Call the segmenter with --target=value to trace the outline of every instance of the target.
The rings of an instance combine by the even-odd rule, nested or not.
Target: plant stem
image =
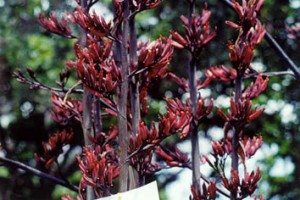
[[[128,87],[128,78],[127,80],[128,72],[128,51],[127,44],[128,46],[129,27],[128,23],[129,9],[129,0],[124,0],[123,3],[124,16],[123,25],[122,37],[121,56],[121,63],[122,61],[121,69],[121,73],[122,79],[120,92],[119,97],[119,107],[118,122],[119,134],[120,156],[120,162],[125,164],[121,166],[119,180],[119,192],[124,192],[128,190],[129,169],[129,165],[126,161],[128,155],[129,141],[130,136],[128,131],[127,122],[127,109]]]
[[[88,135],[92,133],[92,123],[91,114],[93,99],[92,101],[93,97],[92,95],[86,88],[82,88],[84,89],[83,94],[83,112],[82,125],[84,140],[84,145],[86,146],[90,144],[91,144],[91,142],[88,137]],[[87,38],[87,34],[85,30],[82,30],[81,37],[79,38],[81,38],[79,42],[81,46],[85,47],[88,45]],[[87,200],[91,200],[94,199],[94,191],[92,187],[93,186],[87,186],[86,197]],[[81,0],[80,4],[83,9],[88,9],[88,1],[86,0]]]
[[[98,133],[102,132],[102,124],[101,109],[101,102],[99,98],[96,98],[95,103],[95,131],[96,133],[94,134],[100,134]]]
[[[232,157],[232,164],[231,162],[232,169],[238,172],[238,165],[239,161],[238,152],[239,139],[239,135],[238,124],[236,124],[234,128],[234,134],[232,140],[233,150],[231,155]],[[237,106],[241,96],[242,84],[242,77],[240,73],[238,72],[237,71],[237,76],[235,82],[235,106]]]
[[[55,183],[63,186],[73,191],[78,192],[78,187],[69,183],[66,181],[58,178],[31,167],[25,164],[18,161],[17,161],[2,157],[0,157],[0,162],[3,162],[4,164],[12,166],[17,168],[22,169],[39,177],[45,179],[49,180]]]
[[[201,194],[201,189],[200,185],[201,185],[200,163],[200,158],[199,139],[197,127],[196,123],[193,119],[190,125],[190,133],[192,149],[192,182],[195,189],[195,190],[200,192]],[[189,68],[189,81],[190,97],[192,104],[192,112],[193,116],[195,116],[197,109],[197,98],[196,79],[196,75],[195,77],[196,69],[196,59],[194,55],[192,53]],[[191,27],[195,4],[194,5],[194,1],[189,3],[189,27]]]
[[[131,103],[132,125],[132,137],[134,138],[138,135],[139,131],[140,113],[140,106],[139,81],[136,76],[132,76],[130,84],[130,97]],[[135,16],[133,15],[129,20],[130,42],[129,55],[130,53],[130,64],[132,67],[131,73],[133,69],[137,67],[138,62],[136,61],[138,60],[137,55],[137,38],[136,33]],[[129,189],[133,189],[137,187],[140,183],[142,185],[144,184],[138,180],[140,180],[139,176],[137,172],[134,168],[130,168],[132,176],[131,176],[129,185]]]
[[[201,191],[200,183],[201,179],[200,170],[200,158],[199,139],[196,121],[192,120],[190,127],[190,133],[192,149],[192,173],[193,177],[192,177],[194,189]],[[192,58],[189,68],[189,78],[190,96],[192,104],[192,109],[193,115],[195,115],[197,108],[197,96],[196,83],[195,76],[196,66],[194,58]]]

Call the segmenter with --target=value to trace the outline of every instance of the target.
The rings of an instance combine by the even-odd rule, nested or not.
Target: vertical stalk
[[[119,192],[123,192],[128,190],[129,169],[129,165],[127,161],[128,152],[129,144],[129,138],[130,136],[127,127],[127,109],[128,87],[128,72],[129,68],[128,61],[128,51],[127,44],[128,46],[129,27],[128,23],[129,9],[129,0],[124,0],[123,3],[124,16],[123,25],[122,37],[121,54],[121,75],[122,77],[121,88],[119,96],[119,107],[118,122],[119,134],[120,156],[120,161],[121,165],[119,180]]]
[[[131,104],[132,124],[132,135],[135,139],[139,131],[140,112],[140,108],[139,87],[139,83],[135,76],[133,76],[130,83],[130,98]],[[135,18],[133,15],[129,20],[129,25],[130,45],[129,53],[130,55],[130,65],[135,69],[137,66],[137,40],[136,31]],[[144,184],[140,182],[139,181],[139,176],[137,172],[132,168],[130,168],[132,175],[130,179],[130,189],[132,189],[136,188],[139,184]]]
[[[192,177],[193,185],[197,190],[201,191],[200,184],[201,179],[200,168],[200,158],[199,139],[198,132],[196,123],[194,120],[191,122],[190,129],[190,133],[192,149]],[[189,66],[189,80],[190,96],[192,104],[192,109],[193,115],[195,115],[197,108],[197,97],[196,84],[196,80],[195,76],[196,66],[195,60],[193,57],[192,59]]]
[[[92,110],[93,97],[91,93],[85,88],[84,87],[83,100],[83,117],[82,126],[84,138],[84,145],[86,146],[90,144],[91,144],[91,142],[88,137],[88,135],[92,133],[93,129],[92,130],[91,108]],[[94,199],[94,191],[92,187],[93,186],[87,186],[86,197],[87,200],[90,200]],[[83,30],[82,30],[80,42],[80,45],[84,47],[88,45],[87,42],[87,33]],[[87,9],[87,0],[81,0],[81,7],[85,9]]]
[[[201,193],[200,180],[201,182],[200,165],[200,158],[199,139],[196,121],[192,120],[190,127],[190,133],[192,149],[192,182],[195,189]],[[196,69],[196,59],[194,55],[192,53],[189,68],[189,82],[190,96],[192,104],[192,114],[195,115],[197,110],[197,98],[196,79],[196,75],[195,77]],[[195,4],[194,1],[190,1],[189,14],[189,27],[191,27]]]
[[[238,126],[239,126],[239,122],[238,122],[234,125],[233,130],[233,135],[232,142],[233,150],[231,154],[232,159],[232,163],[231,164],[232,170],[234,170],[238,173],[239,158],[238,155],[239,135],[240,131],[241,131]],[[234,99],[236,108],[238,105],[238,103],[241,97],[242,89],[242,79],[244,72],[242,69],[238,69],[241,67],[238,67],[236,68],[237,76],[235,80],[235,99]],[[239,35],[236,41],[236,44],[243,45],[246,41],[246,34],[242,31],[240,31]]]
[[[130,83],[131,104],[132,122],[133,137],[137,137],[135,136],[137,135],[139,130],[140,112],[139,92],[138,79],[137,81],[135,76],[133,76]],[[136,35],[135,18],[133,17],[129,20],[130,40],[130,64],[135,68],[137,64],[137,42]]]
[[[240,131],[237,126],[239,125],[237,123],[234,128],[234,133],[232,142],[233,148],[232,155],[232,169],[238,172],[238,166],[239,160],[238,153],[239,135],[239,131]],[[242,82],[242,76],[240,72],[237,72],[237,76],[235,82],[235,105],[236,107],[241,96]]]
[[[101,132],[102,132],[102,124],[101,109],[101,103],[100,99],[95,97],[96,98],[95,103],[95,118],[94,116],[95,122],[95,131],[97,134]]]

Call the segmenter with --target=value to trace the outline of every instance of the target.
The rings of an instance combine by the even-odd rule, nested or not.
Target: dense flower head
[[[179,33],[172,31],[171,30],[172,39],[174,40],[173,44],[175,47],[188,49],[192,54],[194,57],[198,58],[200,53],[204,46],[206,46],[216,35],[216,30],[212,32],[210,27],[209,20],[211,13],[207,8],[207,3],[205,7],[202,11],[202,14],[193,15],[191,21],[187,18],[185,16],[181,16],[181,19],[183,22],[184,27],[186,31],[186,35],[182,37]]]
[[[91,91],[95,96],[102,97],[109,95],[116,94],[116,91],[120,84],[121,76],[120,70],[112,57],[111,51],[112,45],[111,41],[106,41],[100,42],[89,35],[88,40],[89,45],[87,47],[81,48],[77,43],[74,47],[74,49],[77,59],[75,62],[68,62],[65,64],[69,67],[74,67],[78,75],[78,79],[81,80],[85,87]]]
[[[36,160],[44,165],[48,168],[52,165],[52,163],[56,161],[57,157],[63,152],[63,146],[64,146],[70,143],[73,137],[74,133],[71,131],[64,130],[60,132],[58,132],[56,133],[49,138],[48,142],[44,142],[42,143],[44,152],[42,156],[38,156],[36,153],[35,156]]]
[[[53,92],[51,98],[52,104],[53,104],[51,113],[52,119],[61,124],[64,125],[69,124],[70,120],[75,119],[79,121],[83,120],[81,118],[83,110],[83,105],[81,100],[73,99],[65,95]]]
[[[50,17],[48,19],[44,13],[41,13],[39,16],[39,22],[42,27],[51,32],[65,37],[68,38],[76,38],[72,34],[71,28],[68,26],[67,21],[65,17],[62,17],[61,22],[58,21],[57,17],[54,12],[50,12]]]
[[[112,39],[112,21],[106,22],[103,16],[98,16],[96,12],[95,11],[91,14],[85,9],[81,7],[77,7],[72,13],[68,13],[67,18],[70,23],[78,24],[81,28],[85,30],[92,35],[96,36],[100,38],[106,37]]]
[[[202,187],[202,191],[195,189],[194,185],[191,186],[192,195],[188,198],[191,200],[215,200],[217,197],[217,187],[215,182],[209,182],[209,184],[208,185],[204,183],[203,183]]]
[[[242,5],[240,5],[237,1],[233,0],[232,0],[234,4],[234,9],[238,15],[239,17],[239,24],[236,24],[232,22],[228,21],[227,22],[229,25],[235,28],[239,28],[241,27],[244,33],[247,33],[251,27],[254,27],[257,22],[257,15],[262,6],[264,2],[264,0],[242,0]]]
[[[231,193],[231,197],[235,199],[238,198],[242,198],[242,199],[248,196],[251,196],[257,187],[258,181],[260,180],[261,176],[260,170],[258,168],[255,173],[253,170],[250,174],[247,172],[245,172],[245,175],[241,180],[238,173],[234,170],[232,170],[231,175],[231,179],[229,180],[224,176],[226,175],[222,175],[222,182],[225,188],[229,190]]]
[[[239,129],[237,130],[242,130],[245,125],[250,122],[257,118],[263,113],[264,109],[265,108],[259,109],[258,109],[257,105],[252,111],[252,101],[248,98],[243,100],[241,99],[237,102],[232,98],[231,97],[230,104],[231,106],[229,111],[228,112],[227,117],[220,108],[218,108],[218,112],[220,116],[224,119],[224,121],[228,122],[232,125],[237,126],[235,127]]]
[[[104,147],[98,146],[92,147],[94,146],[88,146],[83,148],[83,154],[77,158],[78,160],[79,166],[82,173],[82,178],[81,182],[85,184],[89,185],[95,188],[96,197],[100,197],[106,194],[110,190],[113,185],[113,179],[119,175],[118,159],[115,153],[112,148],[107,145]]]
[[[247,87],[243,93],[242,94],[242,98],[245,99],[247,98],[252,99],[259,96],[259,94],[260,94],[266,90],[267,86],[269,80],[267,76],[265,79],[263,78],[261,73],[256,77],[256,81],[251,83],[251,85]]]

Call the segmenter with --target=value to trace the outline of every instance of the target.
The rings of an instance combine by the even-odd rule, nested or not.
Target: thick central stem
[[[129,146],[129,141],[130,135],[128,131],[127,122],[127,110],[128,88],[128,74],[129,70],[128,57],[128,51],[127,44],[128,46],[129,28],[128,22],[129,10],[129,0],[124,0],[123,3],[124,16],[122,36],[121,55],[121,73],[122,79],[120,92],[119,97],[119,106],[118,122],[119,134],[120,156],[120,160],[121,166],[119,180],[119,192],[123,192],[128,190],[129,169],[129,165],[127,161],[128,152]]]
[[[239,159],[238,154],[239,136],[238,124],[236,124],[234,128],[234,133],[232,141],[233,148],[232,155],[232,169],[238,172],[238,167]],[[240,74],[238,73],[237,77],[235,81],[235,101],[236,107],[240,99],[241,95],[242,83],[242,79]]]
[[[200,154],[199,141],[199,137],[196,123],[193,119],[190,125],[190,134],[192,150],[192,182],[195,189],[201,193],[201,189],[200,184],[201,186],[200,161]],[[189,66],[189,81],[190,97],[192,104],[192,112],[193,116],[195,116],[197,109],[197,98],[196,77],[196,59],[192,52],[190,63]],[[195,5],[194,1],[191,1],[189,5],[189,28],[191,28]]]
[[[131,103],[132,125],[132,137],[135,139],[139,132],[140,113],[139,82],[138,77],[133,76],[131,79],[130,84],[130,99]],[[130,56],[130,62],[131,70],[132,70],[136,69],[138,64],[137,51],[137,40],[136,31],[135,18],[133,15],[129,20],[129,24],[130,44],[129,52]],[[131,176],[129,176],[130,181],[129,179],[130,186],[129,184],[129,189],[133,189],[137,187],[139,185],[144,185],[143,181],[141,182],[140,183],[140,179],[142,179],[134,168],[130,167],[130,170]]]
[[[89,134],[93,134],[92,123],[92,115],[91,111],[92,109],[93,97],[91,93],[84,87],[83,100],[83,117],[82,126],[84,138],[84,145],[86,146],[91,144],[91,142],[89,139]],[[85,47],[88,46],[87,38],[87,34],[85,30],[82,30],[81,37],[79,42],[81,46]],[[94,199],[94,191],[92,187],[91,186],[87,186],[86,197],[87,200],[91,200]],[[81,6],[83,9],[87,9],[87,0],[81,0]]]
[[[192,149],[192,175],[193,185],[195,189],[201,191],[200,183],[201,179],[200,168],[200,155],[199,142],[199,138],[196,121],[192,120],[190,127],[190,133]],[[189,68],[189,80],[190,96],[192,104],[192,108],[193,116],[194,116],[197,110],[197,98],[196,79],[195,75],[196,69],[196,65],[195,60],[196,59],[192,58]]]

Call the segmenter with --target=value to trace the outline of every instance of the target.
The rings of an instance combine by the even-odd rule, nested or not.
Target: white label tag
[[[111,196],[98,199],[99,200],[159,200],[159,196],[158,189],[156,181],[154,181],[150,183],[141,187],[128,191],[123,193],[119,193]]]

